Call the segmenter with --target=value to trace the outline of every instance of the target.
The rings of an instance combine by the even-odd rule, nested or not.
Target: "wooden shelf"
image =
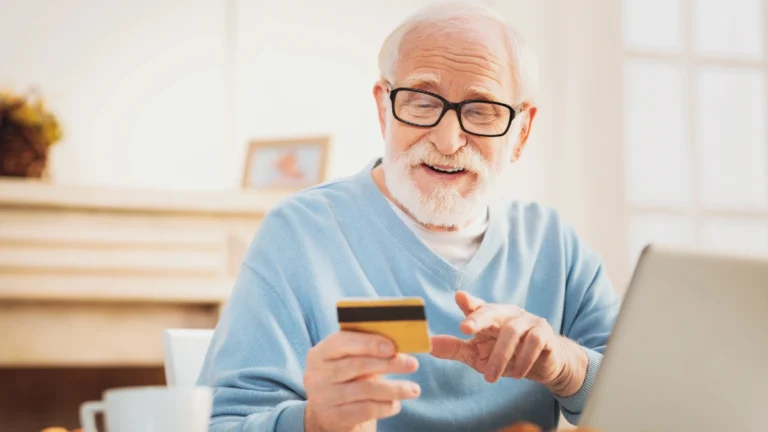
[[[69,275],[32,273],[26,274],[0,274],[0,301],[90,302],[178,303],[187,304],[220,304],[227,301],[235,280],[228,278],[217,281],[201,280],[197,278],[136,277],[122,278],[111,275],[91,275],[73,274]]]
[[[0,368],[76,367],[81,368],[152,366],[162,365],[161,333],[166,328],[214,328],[230,294],[249,243],[266,213],[287,194],[249,191],[180,191],[125,189],[50,184],[40,181],[20,179],[0,179],[0,332],[3,336],[3,347],[0,351]]]
[[[289,194],[282,192],[250,191],[244,190],[200,191],[115,188],[52,184],[39,180],[4,178],[0,180],[0,207],[70,209],[109,211],[184,213],[218,215],[263,215]]]

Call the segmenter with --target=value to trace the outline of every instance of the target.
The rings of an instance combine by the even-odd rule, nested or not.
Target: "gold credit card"
[[[385,336],[393,341],[398,352],[409,353],[421,353],[430,351],[430,344],[423,300],[419,298],[387,298],[383,299],[349,299],[337,301],[337,310],[339,323],[342,330],[375,333]]]

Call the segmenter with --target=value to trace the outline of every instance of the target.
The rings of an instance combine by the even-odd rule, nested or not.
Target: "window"
[[[768,114],[766,80],[768,73],[765,45],[768,35],[766,20],[768,0],[623,0],[624,59],[624,138],[626,159],[630,265],[634,266],[639,253],[647,243],[654,242],[713,250],[768,253]]]

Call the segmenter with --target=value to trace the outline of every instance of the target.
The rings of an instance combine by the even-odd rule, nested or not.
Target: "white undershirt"
[[[488,210],[481,211],[470,222],[467,226],[456,231],[436,231],[430,230],[417,222],[410,216],[391,202],[388,202],[394,211],[421,241],[432,251],[456,267],[464,265],[476,254],[488,225]]]

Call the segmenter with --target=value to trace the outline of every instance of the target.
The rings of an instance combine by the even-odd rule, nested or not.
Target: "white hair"
[[[401,43],[405,36],[415,29],[426,24],[443,26],[446,30],[467,28],[468,22],[475,18],[489,19],[502,25],[505,30],[507,38],[506,42],[513,67],[513,81],[515,85],[515,104],[519,105],[533,101],[538,85],[538,69],[536,57],[528,47],[523,37],[515,28],[508,24],[502,15],[490,7],[478,2],[444,2],[432,4],[423,8],[408,18],[393,31],[385,40],[380,50],[378,60],[381,77],[392,82],[399,57]]]

